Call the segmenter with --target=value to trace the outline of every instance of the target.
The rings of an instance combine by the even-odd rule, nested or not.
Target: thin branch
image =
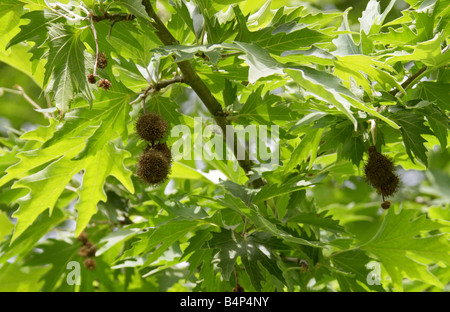
[[[95,54],[96,52],[95,61],[93,72],[93,76],[97,77],[97,73],[96,75],[97,70],[98,58],[99,54],[98,41],[97,35],[94,23],[93,16],[92,14],[90,17],[90,21],[91,29],[92,29],[95,42],[96,49]]]
[[[414,74],[401,84],[401,85],[404,91],[429,68],[425,65]],[[444,54],[449,50],[450,46],[450,45],[447,45],[441,52],[441,54]],[[397,96],[396,95],[399,91],[397,88],[392,91],[389,93],[393,96]]]
[[[403,90],[405,90],[409,87],[411,83],[423,73],[427,70],[427,66],[425,65],[420,69],[413,75],[403,82],[401,86],[402,86]],[[397,88],[392,91],[389,93],[393,96],[397,96],[396,95],[399,91]]]
[[[111,22],[128,21],[135,19],[135,16],[131,14],[120,13],[110,14],[106,12],[105,14],[100,16],[94,15],[92,17],[94,22],[99,22],[105,20],[107,20]]]
[[[27,102],[29,102],[33,107],[37,109],[42,110],[42,107],[35,102],[32,98],[30,98],[22,87],[18,85],[15,85],[14,88],[18,90],[17,94],[19,94],[23,96]],[[51,117],[48,113],[44,112],[40,112],[46,117],[44,118],[50,119]],[[6,91],[8,91],[8,89],[3,89]]]
[[[196,93],[213,117],[215,121],[222,130],[225,143],[226,141],[227,126],[229,122],[226,117],[227,114],[224,112],[221,105],[198,75],[189,61],[176,62],[184,77],[185,81]],[[172,45],[179,44],[157,15],[152,6],[149,0],[142,0],[142,3],[145,8],[147,13],[151,19],[149,22],[156,29],[155,33],[164,45]],[[250,173],[253,163],[249,158],[248,148],[244,148],[245,156],[243,160],[239,160],[237,156],[237,151],[243,146],[239,146],[238,140],[234,140],[233,152],[236,157],[241,168],[248,174]],[[260,187],[263,183],[261,179],[257,179],[252,183],[254,187]]]
[[[158,91],[172,84],[177,83],[181,83],[185,82],[184,77],[182,76],[177,76],[173,78],[172,79],[160,81],[153,84],[153,89],[156,91]]]

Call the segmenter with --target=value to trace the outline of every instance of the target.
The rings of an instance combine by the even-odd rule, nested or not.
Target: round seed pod
[[[399,183],[399,178],[395,172],[395,167],[393,161],[383,155],[377,151],[375,146],[371,146],[368,150],[369,154],[369,158],[367,163],[365,166],[365,172],[366,180],[376,189],[378,194],[382,195],[384,201],[384,197],[392,196],[398,189]],[[391,206],[389,201],[385,201],[382,205],[382,208],[387,209]]]
[[[144,140],[148,141],[152,143],[162,140],[165,136],[168,130],[168,126],[167,122],[163,117],[156,113],[147,113],[141,115],[138,119],[135,126],[137,134]]]
[[[102,52],[98,54],[97,65],[98,68],[103,69],[107,67],[108,62],[106,56],[104,52]]]
[[[89,270],[94,270],[96,266],[96,263],[94,259],[88,258],[83,262],[83,263],[85,267]]]
[[[394,173],[395,169],[393,162],[388,158],[384,156],[376,150],[376,146],[370,146],[369,149],[369,158],[367,163],[365,167],[365,175],[367,180],[374,188],[378,188],[386,184],[391,180]]]
[[[144,153],[145,153],[151,149],[157,150],[163,154],[170,163],[172,159],[171,151],[167,144],[165,143],[157,143],[152,146],[150,145],[146,145],[148,146],[144,149]]]
[[[154,149],[150,149],[143,153],[140,158],[138,163],[137,174],[145,183],[152,185],[156,185],[162,183],[167,177],[169,173],[170,169],[170,162],[163,153]]]
[[[82,246],[78,251],[78,255],[82,257],[87,257],[89,251],[89,247],[85,246]]]
[[[103,79],[99,81],[98,86],[104,89],[104,90],[108,90],[111,86],[111,82],[110,81],[106,79]]]
[[[87,79],[90,84],[95,84],[96,82],[96,77],[92,74],[91,73],[87,75]]]
[[[391,203],[389,202],[391,201],[384,201],[381,205],[382,208],[385,209],[391,208],[390,207]]]

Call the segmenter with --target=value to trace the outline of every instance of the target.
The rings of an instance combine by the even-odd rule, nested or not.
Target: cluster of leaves
[[[448,195],[449,177],[429,164],[430,149],[438,145],[446,157],[449,122],[448,113],[450,14],[448,0],[406,1],[410,6],[392,21],[386,21],[397,0],[392,0],[382,12],[377,0],[369,0],[356,29],[348,25],[347,12],[320,12],[309,6],[292,8],[269,1],[215,1],[209,0],[161,2],[160,12],[167,29],[180,44],[167,46],[160,40],[142,1],[133,0],[71,1],[69,5],[41,0],[1,1],[0,11],[1,31],[1,59],[33,76],[53,102],[49,124],[1,139],[0,212],[0,289],[15,290],[146,290],[150,291],[179,290],[229,291],[239,283],[245,290],[268,291],[318,290],[373,291],[412,289],[443,289],[450,281],[446,266],[450,265]],[[279,125],[280,167],[271,167],[261,158],[249,173],[238,167],[237,160],[204,159],[200,164],[188,159],[174,160],[170,180],[156,188],[144,186],[134,173],[139,155],[145,144],[135,133],[134,123],[142,109],[139,100],[150,86],[180,75],[177,63],[188,61],[235,125]],[[400,198],[405,207],[396,203],[380,217],[378,196],[357,176],[372,143],[405,169],[426,169],[434,189],[427,211],[408,197]],[[145,107],[162,115],[171,126],[185,125],[194,130],[194,116],[210,116],[186,84],[173,84],[146,98]],[[84,230],[98,247],[95,270],[82,269],[81,286],[66,284],[68,261],[84,261],[77,253],[82,244],[76,239]],[[86,76],[93,71],[98,47],[107,56],[109,66],[97,72],[112,84],[108,91],[88,83]],[[368,285],[366,264],[375,259],[383,266],[382,285]],[[345,199],[331,191],[346,180],[359,190]],[[367,234],[355,226],[354,220],[369,222]],[[256,178],[266,182],[259,188],[251,187]],[[17,283],[17,274],[23,275],[22,283]],[[113,20],[131,14],[133,18]],[[415,283],[405,285],[405,278]]]

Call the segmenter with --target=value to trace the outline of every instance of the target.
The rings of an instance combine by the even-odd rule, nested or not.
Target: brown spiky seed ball
[[[144,153],[152,149],[156,150],[162,153],[170,163],[172,159],[172,157],[171,150],[166,143],[157,143],[152,146],[150,145],[146,145],[148,146],[144,149]]]
[[[78,240],[82,242],[82,244],[86,244],[86,243],[88,240],[87,234],[84,230],[77,238]]]
[[[156,113],[150,112],[152,113],[146,113],[141,115],[138,119],[136,123],[136,131],[139,136],[144,140],[148,141],[152,143],[162,140],[165,136],[168,130],[168,126],[167,122],[163,117]]]
[[[161,152],[154,149],[150,149],[141,155],[138,165],[137,174],[143,181],[151,185],[156,185],[162,183],[167,177],[169,173],[170,169],[170,162]]]
[[[97,65],[98,68],[103,69],[107,67],[108,62],[106,56],[104,52],[102,52],[98,54]]]
[[[365,172],[366,180],[376,189],[378,193],[384,196],[389,196],[393,194],[397,191],[399,183],[399,179],[395,172],[395,167],[392,161],[377,151],[375,146],[371,146],[368,150],[369,154],[369,158],[367,163],[365,166]]]
[[[89,270],[94,270],[96,266],[96,263],[94,259],[88,258],[83,262],[83,263],[85,267]]]
[[[89,247],[85,246],[82,246],[78,251],[78,255],[82,257],[87,257],[89,251]]]
[[[111,86],[111,84],[107,79],[103,79],[99,81],[98,86],[104,89],[104,90],[108,90]]]
[[[381,205],[382,208],[385,209],[391,208],[390,207],[391,203],[389,202],[391,201],[384,201]]]
[[[96,77],[92,74],[88,74],[87,77],[88,82],[91,84],[95,84],[96,82]]]

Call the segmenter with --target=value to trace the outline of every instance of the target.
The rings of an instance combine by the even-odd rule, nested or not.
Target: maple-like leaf
[[[76,234],[80,234],[92,216],[96,211],[96,206],[99,200],[105,201],[106,197],[103,191],[103,187],[106,177],[110,175],[114,176],[133,194],[134,188],[130,178],[131,172],[123,166],[123,159],[129,157],[128,152],[118,150],[111,142],[103,147],[99,153],[84,160],[71,160],[70,152],[63,156],[60,156],[43,169],[33,174],[24,177],[15,183],[11,188],[25,188],[29,189],[29,193],[25,196],[19,199],[20,207],[14,214],[17,219],[13,237],[11,241],[13,241],[23,233],[43,211],[50,209],[51,214],[56,202],[68,183],[76,173],[84,169],[84,179],[79,190],[80,201],[75,205],[79,212],[79,224],[77,225]],[[46,156],[44,152],[43,158],[34,157],[33,162],[24,168],[18,163],[14,170],[20,172],[26,172],[30,169],[39,165],[45,163]],[[73,156],[77,150],[72,151]],[[45,150],[51,150],[53,146]],[[77,139],[82,141],[83,137]],[[84,146],[79,143],[80,147]]]
[[[47,86],[46,91],[52,93],[57,106],[63,114],[68,111],[69,103],[74,97],[74,93],[80,93],[92,106],[93,95],[86,77],[89,72],[89,69],[93,67],[92,56],[86,52],[86,49],[80,37],[82,32],[61,23],[55,23],[50,25],[48,29],[49,43],[49,49],[46,55],[47,61],[45,67],[44,84],[52,77]]]
[[[443,262],[450,264],[450,251],[448,247],[448,235],[442,234],[429,234],[430,231],[437,230],[446,225],[427,219],[424,214],[417,218],[417,211],[404,209],[397,214],[391,207],[377,233],[371,240],[364,244],[361,248],[374,255],[382,264],[391,278],[395,288],[401,291],[402,287],[402,278],[406,277],[412,280],[417,279],[436,286],[443,289],[442,283],[428,270],[427,264],[435,264]]]
[[[408,155],[413,163],[415,163],[414,156],[415,156],[426,165],[428,164],[426,152],[427,150],[423,143],[427,141],[421,136],[424,134],[432,134],[431,130],[424,124],[425,121],[423,116],[417,114],[401,111],[391,116],[401,127],[400,129],[405,147]]]
[[[240,257],[253,285],[257,291],[261,291],[261,283],[264,279],[258,264],[265,268],[271,274],[281,281],[285,281],[283,275],[277,264],[277,256],[273,253],[273,249],[279,249],[282,245],[281,240],[277,239],[268,233],[262,232],[255,233],[244,237],[234,231],[222,229],[220,233],[212,232],[213,238],[205,243],[210,248],[219,249],[218,255],[219,261],[219,266],[222,270],[224,277],[228,280],[238,257]]]
[[[43,46],[44,42],[48,39],[48,29],[53,23],[62,22],[63,18],[59,15],[53,12],[46,10],[41,11],[32,11],[25,14],[21,16],[21,19],[28,19],[30,22],[27,24],[20,26],[20,32],[10,40],[6,47],[6,49],[12,46],[20,43],[26,41],[30,41],[34,42],[34,46],[28,51],[33,54],[31,60],[36,59],[40,59],[42,55],[46,49],[46,45]]]

